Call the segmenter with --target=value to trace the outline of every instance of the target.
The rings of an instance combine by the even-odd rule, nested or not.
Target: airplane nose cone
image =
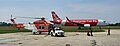
[[[110,25],[109,21],[108,23],[107,21],[107,25]]]
[[[98,25],[109,25],[109,23],[107,21],[103,20],[98,19],[100,20],[98,20]]]
[[[109,25],[108,21],[107,23],[106,21],[105,25]]]
[[[105,25],[109,25],[110,23],[104,20],[105,21],[103,21]]]

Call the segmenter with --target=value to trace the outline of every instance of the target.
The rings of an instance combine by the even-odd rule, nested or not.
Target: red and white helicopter
[[[44,20],[46,19],[44,17],[40,18],[36,17],[20,17],[12,18],[12,14],[11,16],[11,19],[10,19],[13,24],[13,26],[19,29],[22,28],[30,30],[32,30],[32,33],[35,34],[36,34],[38,31],[40,35],[41,33],[42,32],[48,32],[48,28],[51,24]],[[17,18],[26,18],[35,19],[39,19],[41,20],[37,20],[33,22],[22,24],[16,24],[15,19]]]
[[[79,29],[81,29],[81,27],[89,27],[99,25],[99,26],[104,25],[108,25],[108,24],[105,20],[97,19],[81,19],[73,20],[69,20],[67,16],[66,19],[67,20],[63,20],[59,18],[57,14],[53,11],[51,12],[53,20],[51,21],[49,22],[51,22],[58,25],[67,26],[79,26]]]

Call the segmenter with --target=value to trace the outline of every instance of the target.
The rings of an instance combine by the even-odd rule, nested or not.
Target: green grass
[[[91,30],[89,30],[63,30],[66,32],[87,32]],[[93,32],[105,32],[105,30],[93,30]]]
[[[110,29],[120,29],[120,26],[110,26]],[[101,26],[101,29],[108,29],[108,26]],[[93,29],[99,29],[99,26],[93,26]]]
[[[82,29],[78,29],[78,27],[72,26],[59,26],[66,32],[86,32],[91,30],[83,28]],[[101,29],[92,29],[94,33],[95,32],[105,32],[105,30]]]
[[[8,33],[12,33],[23,32],[32,32],[28,30],[0,30],[0,34]]]
[[[8,26],[0,26],[0,34],[8,33],[12,33],[23,32],[30,32],[32,31],[24,29],[18,30],[17,28]]]
[[[18,30],[17,28],[8,26],[0,26],[0,34],[7,33],[11,33],[24,32],[30,32],[32,31],[24,29]],[[79,26],[59,26],[66,32],[86,32],[90,30],[83,28],[79,30],[78,27]],[[102,26],[100,30],[99,27],[100,26],[96,26],[92,27],[93,32],[105,32],[104,28],[105,29],[107,29],[107,26]],[[110,26],[111,29],[120,29],[120,26]]]

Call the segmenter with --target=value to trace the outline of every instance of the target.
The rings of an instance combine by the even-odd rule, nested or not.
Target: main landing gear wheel
[[[37,32],[33,32],[33,35],[37,34],[35,33]]]

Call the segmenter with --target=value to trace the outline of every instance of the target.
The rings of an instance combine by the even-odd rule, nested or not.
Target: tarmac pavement
[[[0,46],[66,46],[66,44],[69,45],[70,43],[70,46],[120,46],[119,42],[120,44],[120,30],[118,29],[113,29],[115,30],[111,30],[111,35],[107,35],[107,32],[93,32],[93,35],[95,36],[89,36],[85,35],[88,33],[86,32],[83,33],[79,32],[65,32],[65,37],[52,37],[49,35],[46,34],[48,33],[43,33],[40,35],[32,35],[32,33],[30,32],[25,33],[27,32],[22,33],[24,32],[18,33],[12,33],[4,34],[0,34]]]

